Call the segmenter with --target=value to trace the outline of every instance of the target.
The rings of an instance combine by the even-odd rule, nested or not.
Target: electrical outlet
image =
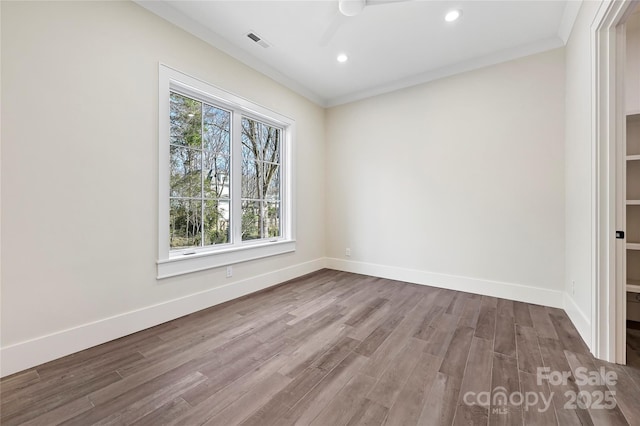
[[[233,267],[231,266],[227,266],[226,271],[226,276],[227,278],[232,277],[233,273]]]
[[[572,292],[572,296],[575,296],[575,282],[576,281],[572,280],[572,289],[571,287]]]
[[[346,248],[345,253],[345,255],[349,257],[350,255],[351,257],[351,252],[350,248]]]

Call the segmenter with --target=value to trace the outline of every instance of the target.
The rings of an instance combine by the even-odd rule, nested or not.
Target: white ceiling
[[[139,4],[210,43],[243,62],[323,106],[335,105],[561,46],[566,42],[580,5],[579,1],[540,0],[528,1],[405,1],[367,6],[359,16],[346,17],[339,14],[337,0],[257,1],[221,1],[139,0]],[[444,21],[445,13],[453,8],[462,10],[463,16],[452,24]],[[253,42],[245,35],[252,30],[272,46],[266,49]],[[343,65],[336,61],[336,55],[342,51],[350,57]]]

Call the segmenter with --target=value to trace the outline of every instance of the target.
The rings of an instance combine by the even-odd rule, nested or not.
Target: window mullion
[[[200,167],[201,189],[201,229],[201,247],[205,246],[205,228],[204,224],[205,216],[205,208],[204,185],[204,145],[204,103],[202,102],[200,103],[201,109],[201,135],[200,157],[201,161]]]
[[[159,148],[159,170],[158,259],[158,279],[295,251],[292,203],[291,142],[289,131],[294,129],[295,122],[291,119],[168,67],[160,64],[159,79]],[[247,194],[243,191],[243,122],[244,118],[256,121],[263,132],[281,130],[280,159],[272,162],[278,157],[262,158],[272,167],[278,167],[280,191],[277,195],[268,187],[259,201],[261,205],[267,203],[264,220],[269,220],[269,205],[280,209],[280,239],[268,239],[270,227],[263,239],[254,235],[254,227],[245,230],[247,240],[243,241],[243,196],[253,197],[253,180]],[[220,244],[209,244],[207,214],[211,213],[211,207],[205,202],[208,198],[214,205],[221,198],[212,192],[214,187],[206,171],[217,172],[218,160],[212,153],[219,154],[217,147],[209,152],[212,158],[205,158],[205,132],[211,131],[216,143],[210,146],[216,147],[226,136],[223,131],[219,136],[217,124],[229,129],[229,173],[222,189],[228,198],[228,214],[218,217],[219,210],[209,217],[217,225],[212,230],[221,231],[225,218],[229,220],[229,242],[225,243],[217,237],[212,241]],[[176,134],[184,133],[184,138],[195,136],[200,123],[201,146],[193,146],[194,140],[175,144],[183,150],[198,152],[200,156],[200,193],[194,192],[194,158],[176,158],[174,164],[171,150],[174,120]],[[200,202],[201,243],[193,247],[192,218],[195,212],[189,205]],[[274,142],[262,133],[259,144],[264,150]],[[200,106],[201,123],[187,122],[197,111]],[[172,243],[170,231],[176,229],[177,240]],[[174,173],[176,194],[171,194]],[[171,206],[174,198],[179,205],[172,211]],[[205,123],[205,111],[213,121]],[[276,197],[267,202],[267,194]],[[230,117],[231,123],[225,123]]]
[[[231,139],[231,172],[232,176],[231,183],[231,217],[233,236],[233,245],[240,245],[242,241],[242,204],[241,200],[242,164],[242,115],[238,110],[233,110],[233,121]]]
[[[288,159],[290,154],[288,150],[290,144],[288,143],[290,135],[290,129],[282,129],[280,136],[279,171],[279,180],[280,184],[279,199],[281,237],[287,239],[291,238],[291,230],[290,213],[291,215],[290,206],[292,193],[290,188],[289,173],[290,173],[289,166],[292,163]],[[286,163],[287,167],[283,167]]]

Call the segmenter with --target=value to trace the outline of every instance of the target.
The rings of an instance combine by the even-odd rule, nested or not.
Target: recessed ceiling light
[[[461,11],[456,9],[457,10],[452,10],[448,12],[445,16],[445,21],[450,22],[457,21],[455,20],[459,19],[462,13]]]
[[[348,56],[346,54],[342,53],[343,54],[339,54],[336,59],[337,59],[338,62],[343,63],[347,61],[348,60]]]

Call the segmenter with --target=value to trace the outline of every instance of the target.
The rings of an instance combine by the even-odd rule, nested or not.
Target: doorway
[[[596,357],[612,362],[627,364],[627,285],[640,285],[640,264],[636,270],[636,261],[640,261],[640,223],[640,150],[636,153],[629,146],[631,158],[627,158],[627,117],[635,112],[628,109],[627,102],[632,97],[627,93],[629,76],[627,60],[627,23],[630,23],[638,2],[618,1],[603,1],[592,26],[593,90],[593,122],[592,135],[594,180],[592,190],[593,216],[592,239],[593,243],[592,306],[592,352]],[[637,215],[638,225],[627,223],[627,215],[631,221]],[[625,236],[617,231],[627,231]],[[637,71],[633,77],[640,77]]]
[[[621,283],[616,283],[624,288],[626,308],[625,357],[626,364],[640,369],[640,8],[636,6],[625,23],[625,71],[623,95],[624,99],[624,141],[620,149],[624,151],[624,159],[622,166],[625,176],[621,183],[625,186],[623,200],[618,200],[618,206],[623,210],[626,235],[625,251],[620,254],[624,257],[624,267],[621,272],[624,278]]]

